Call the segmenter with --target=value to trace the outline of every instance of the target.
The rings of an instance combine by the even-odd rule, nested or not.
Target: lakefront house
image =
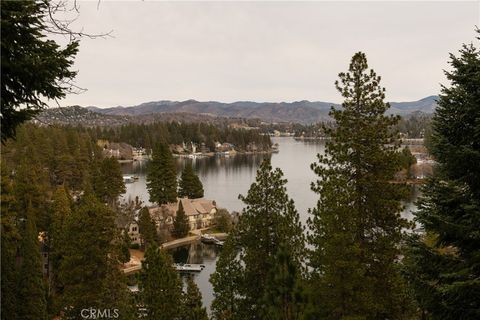
[[[137,221],[135,218],[127,216],[128,215],[117,215],[115,223],[116,223],[117,228],[121,230],[123,232],[127,232],[129,236],[132,245],[133,244],[140,245],[141,243],[141,238],[139,230],[139,226]]]
[[[159,230],[164,228],[171,229],[173,228],[173,222],[181,202],[185,213],[189,222],[190,230],[200,229],[208,227],[213,224],[213,219],[217,211],[216,203],[215,201],[201,198],[197,199],[178,198],[176,203],[172,203],[156,206],[149,207],[149,211],[152,218],[155,222]]]
[[[128,226],[128,233],[132,244],[136,244],[140,245],[141,244],[141,240],[139,230],[138,222],[134,220]]]

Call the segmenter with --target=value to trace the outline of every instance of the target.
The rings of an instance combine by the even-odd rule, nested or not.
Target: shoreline
[[[139,249],[129,249],[130,254],[131,256],[130,261],[126,263],[121,267],[121,271],[126,275],[128,275],[140,271],[142,267],[142,263],[145,252]],[[193,230],[200,233],[192,232],[195,235],[188,236],[183,238],[177,239],[163,243],[159,247],[166,250],[173,249],[181,246],[190,244],[201,240],[201,231],[203,230]],[[210,235],[214,236],[220,240],[224,240],[229,235],[225,233],[211,233]]]
[[[248,155],[265,154],[269,154],[276,153],[272,150],[267,150],[269,151],[232,151],[228,153],[217,153],[209,152],[211,153],[187,154],[172,153],[173,157],[180,158],[205,158],[218,156],[221,157],[232,157],[238,155]]]

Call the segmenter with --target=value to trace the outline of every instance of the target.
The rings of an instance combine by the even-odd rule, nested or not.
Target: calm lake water
[[[308,217],[308,209],[315,206],[318,196],[310,190],[310,184],[317,178],[310,169],[310,164],[316,160],[316,154],[325,152],[325,141],[298,141],[288,137],[281,138],[272,138],[272,142],[279,144],[280,153],[269,155],[239,155],[228,157],[214,157],[193,159],[176,158],[177,171],[180,172],[186,161],[191,161],[203,184],[205,192],[205,198],[216,200],[218,207],[225,208],[230,211],[241,211],[243,207],[242,203],[238,198],[238,194],[246,194],[251,184],[255,181],[256,171],[265,157],[269,157],[273,167],[279,167],[288,181],[287,186],[288,194],[294,200],[302,222],[304,225]],[[172,253],[176,262],[201,263],[206,265],[205,269],[194,277],[202,293],[204,305],[209,309],[213,296],[212,287],[208,280],[210,275],[215,269],[216,258],[219,250],[216,246],[199,243],[189,245],[175,249]],[[134,174],[140,177],[138,181],[126,185],[125,199],[134,199],[137,195],[145,204],[150,205],[148,192],[146,188],[146,162],[134,162],[122,165],[123,174]],[[411,211],[416,209],[414,203],[419,193],[417,188],[412,188],[412,195],[403,214],[408,219],[412,218]]]

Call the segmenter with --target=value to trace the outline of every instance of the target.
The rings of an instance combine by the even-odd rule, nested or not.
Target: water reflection
[[[243,204],[238,198],[238,194],[246,194],[251,184],[255,180],[256,172],[262,161],[266,157],[271,157],[272,167],[280,167],[288,181],[287,186],[288,195],[295,201],[296,207],[300,215],[301,222],[305,225],[308,215],[308,209],[315,206],[319,196],[310,190],[310,184],[317,179],[310,168],[310,164],[316,161],[316,155],[325,153],[325,141],[297,141],[291,138],[273,138],[273,143],[278,143],[280,152],[272,155],[239,155],[227,157],[215,157],[191,159],[183,158],[176,158],[177,171],[180,172],[187,161],[191,161],[197,172],[204,186],[206,198],[216,200],[219,207],[224,207],[231,211],[241,211]],[[206,264],[205,270],[193,276],[201,291],[204,304],[208,309],[213,299],[213,291],[208,279],[215,269],[216,259],[220,249],[213,245],[206,245],[199,242],[172,250],[175,262]],[[124,198],[133,199],[137,196],[148,205],[149,196],[146,187],[146,162],[135,162],[122,165],[123,174],[133,174],[139,177],[138,181],[126,185],[127,190]],[[420,193],[419,186],[412,186],[411,198],[405,201],[405,209],[402,215],[410,220],[413,216],[411,212],[416,210],[415,202]]]
[[[264,158],[269,158],[271,155],[261,154],[249,155],[241,154],[233,156],[218,156],[192,159],[186,158],[175,158],[175,162],[178,176],[183,168],[188,162],[192,163],[204,186],[205,196],[207,198],[216,200],[219,206],[232,210],[240,211],[242,207],[241,203],[238,199],[238,195],[247,191],[251,183],[255,180],[256,172]],[[139,177],[137,181],[126,185],[126,192],[124,196],[125,200],[134,199],[137,195],[145,204],[150,205],[146,181],[147,161],[136,161],[122,164],[122,174],[135,175]]]
[[[213,300],[213,288],[209,280],[210,276],[215,270],[217,256],[220,252],[221,248],[217,246],[208,244],[204,244],[200,242],[195,242],[195,243],[170,250],[174,260],[177,263],[187,263],[202,264],[206,266],[200,273],[193,273],[194,280],[201,292],[203,304],[207,309],[210,313],[210,307]],[[184,278],[187,275],[183,275]]]
[[[272,167],[280,167],[288,181],[287,190],[290,197],[294,200],[302,222],[305,223],[308,216],[308,209],[315,206],[319,196],[311,191],[310,184],[317,179],[310,167],[311,163],[315,162],[317,153],[323,154],[325,150],[325,141],[297,140],[285,137],[271,139],[273,143],[278,143],[280,152],[272,155],[265,155],[261,154],[249,155],[240,154],[228,157],[220,156],[193,159],[183,158],[176,158],[175,162],[179,173],[187,162],[191,162],[198,173],[204,187],[206,198],[216,200],[218,206],[233,211],[241,211],[244,205],[238,198],[238,194],[246,194],[250,186],[254,182],[257,170],[264,158],[271,157]],[[124,197],[128,199],[133,199],[137,196],[148,205],[149,196],[146,187],[146,162],[137,162],[123,164],[122,169],[125,174],[134,174],[140,177],[138,181],[126,185],[127,191]],[[412,202],[418,195],[418,187],[413,187],[412,200],[406,203],[405,216],[411,217],[411,211],[416,209]]]
[[[177,157],[175,161],[177,172],[180,173],[187,163],[192,163],[192,165],[200,176],[205,176],[214,174],[218,174],[218,168],[225,168],[224,172],[229,173],[233,173],[245,170],[257,170],[264,158],[271,158],[271,154],[236,154],[238,155],[226,156],[218,156],[195,158],[194,159]],[[147,161],[133,161],[135,162],[123,163],[122,166],[122,170],[123,174],[130,174],[145,175],[147,171]]]
[[[186,246],[183,246],[175,248],[170,251],[176,263],[184,263],[203,264],[209,261],[214,261],[221,250],[219,246],[209,244],[205,244],[198,241]]]
[[[411,221],[413,220],[414,216],[413,214],[417,209],[416,203],[418,199],[421,194],[421,185],[411,185],[410,188],[409,198],[407,199],[403,202],[404,208],[403,212],[402,213],[402,217],[403,217]]]
[[[240,154],[232,156],[218,156],[192,159],[186,158],[176,158],[177,173],[182,170],[186,163],[190,162],[200,176],[215,175],[219,175],[219,168],[225,168],[221,174],[235,174],[244,170],[256,170],[262,162],[264,158],[270,158],[270,155],[256,154],[253,155]]]

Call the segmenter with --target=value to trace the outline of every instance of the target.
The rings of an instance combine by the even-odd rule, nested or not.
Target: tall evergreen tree
[[[150,202],[154,202],[160,205],[177,201],[177,189],[176,170],[173,157],[169,149],[168,145],[161,143],[162,144],[157,144],[153,150],[152,159],[148,164],[147,173],[147,186],[150,196]]]
[[[303,229],[299,221],[299,216],[292,200],[288,198],[285,186],[286,182],[280,169],[272,170],[269,160],[265,160],[257,172],[256,182],[252,184],[246,196],[239,196],[246,206],[243,210],[238,225],[231,234],[219,259],[218,268],[211,278],[215,293],[215,300],[212,305],[214,316],[219,319],[262,319],[270,307],[262,297],[273,295],[266,290],[273,289],[266,284],[272,272],[275,268],[279,247],[283,247],[289,258],[289,263],[300,269],[303,259],[304,242]],[[232,300],[226,302],[225,297]],[[232,277],[233,272],[238,273]]]
[[[182,201],[179,201],[178,209],[175,216],[173,224],[173,233],[177,238],[181,238],[187,236],[190,229],[188,218],[185,213],[183,206]]]
[[[231,231],[233,227],[232,216],[227,210],[222,208],[223,209],[218,209],[216,213],[215,214],[213,222],[215,225],[215,229],[221,232],[229,233]]]
[[[398,299],[403,296],[404,288],[395,263],[399,253],[399,243],[402,238],[402,229],[409,225],[400,217],[402,190],[389,182],[399,168],[397,135],[389,129],[398,122],[398,117],[383,115],[389,106],[384,100],[384,89],[379,85],[380,79],[373,70],[368,70],[366,55],[360,52],[353,55],[348,72],[339,74],[340,79],[335,85],[345,99],[341,109],[332,109],[330,115],[336,122],[336,129],[323,129],[333,138],[326,143],[325,155],[318,155],[318,162],[311,165],[318,179],[311,187],[320,197],[316,207],[311,212],[309,241],[312,248],[310,263],[313,273],[314,292],[319,295],[313,299],[321,314],[328,319],[354,318],[379,319],[396,319],[402,317]]]
[[[3,158],[1,162],[1,198],[0,202],[1,208],[1,217],[0,215],[1,227],[0,233],[1,239],[1,310],[0,314],[2,320],[16,319],[17,295],[17,282],[18,272],[16,268],[17,249],[20,236],[17,223],[17,214],[15,210],[16,206],[13,187],[11,179],[8,173],[9,171]]]
[[[164,251],[155,246],[149,246],[145,254],[145,258],[142,264],[142,270],[140,274],[140,280],[139,284],[141,301],[145,309],[145,319],[150,320],[169,320],[178,318],[182,310],[182,287],[180,279],[177,273],[173,268],[173,259]]]
[[[58,278],[59,268],[60,270],[60,264],[63,258],[65,242],[65,225],[67,217],[71,215],[71,202],[67,191],[64,186],[57,188],[52,198],[51,211],[51,226],[48,235],[49,261],[51,266],[51,272],[49,275],[49,287],[50,300],[54,302],[52,304],[54,310],[48,310],[56,314],[59,311],[57,307],[58,295],[61,294],[63,286],[62,285]]]
[[[131,257],[129,249],[130,249],[132,242],[127,230],[124,230],[124,231],[119,240],[120,241],[119,246],[119,260],[121,263],[125,263],[129,262]]]
[[[413,237],[407,260],[407,275],[414,285],[418,302],[424,311],[424,315],[436,319],[480,319],[480,238],[478,234],[480,226],[480,49],[471,44],[462,47],[458,56],[450,54],[450,63],[452,71],[444,72],[451,83],[450,87],[443,87],[432,124],[431,151],[437,162],[433,178],[424,186],[422,196],[418,203],[419,209],[415,214],[418,222],[424,227],[426,235]]]
[[[47,230],[48,218],[47,193],[50,189],[46,179],[45,172],[41,167],[41,163],[36,161],[34,156],[30,157],[25,157],[16,168],[13,181],[14,193],[16,207],[15,209],[18,214],[19,218],[24,218],[28,207],[33,211],[33,216],[35,219],[36,226],[40,230]]]
[[[416,159],[412,154],[409,148],[408,147],[404,147],[401,152],[400,155],[400,162],[401,168],[406,170],[406,174],[408,175],[405,177],[409,179],[412,178],[412,171],[411,169],[412,165],[416,164]]]
[[[103,201],[108,204],[113,205],[121,194],[125,192],[125,185],[123,179],[120,165],[118,161],[113,157],[107,157],[102,160],[101,163],[94,165],[93,189],[94,189],[96,195]]]
[[[217,261],[215,272],[211,275],[210,280],[213,286],[214,292],[213,291],[214,299],[211,306],[214,320],[240,320],[248,318],[248,311],[242,306],[244,299],[240,294],[240,287],[242,282],[243,272],[243,267],[237,261],[238,252],[234,238],[235,228],[225,242],[220,255]]]
[[[208,316],[205,307],[202,306],[202,297],[199,289],[195,283],[192,276],[188,276],[186,280],[186,292],[183,293],[183,300],[182,307],[183,309],[181,318],[184,320],[208,320]]]
[[[78,50],[78,41],[71,41],[63,50],[55,41],[46,38],[45,33],[51,29],[51,25],[47,21],[48,15],[53,9],[48,2],[40,1],[5,1],[1,7],[1,80],[1,140],[3,144],[7,138],[14,138],[16,127],[21,123],[30,119],[47,106],[46,99],[58,99],[64,97],[71,88],[69,81],[75,77],[77,72],[69,70],[73,64],[73,60]]]
[[[150,215],[148,208],[146,206],[140,210],[139,215],[139,232],[141,236],[143,247],[147,247],[151,245],[157,246],[158,242],[158,235],[156,226],[154,221]]]
[[[122,319],[128,312],[128,301],[126,301],[126,287],[119,273],[119,260],[115,253],[114,242],[117,230],[114,224],[114,212],[103,204],[89,191],[87,185],[87,190],[79,205],[66,220],[63,237],[64,241],[63,258],[60,265],[59,280],[63,284],[62,304],[67,316],[73,319],[81,319],[81,309],[96,308],[118,309]]]
[[[40,252],[40,245],[38,239],[38,233],[35,224],[35,219],[33,211],[28,208],[24,224],[25,226],[22,235],[22,239],[20,247],[20,261],[18,286],[17,309],[16,315],[18,319],[33,320],[47,319],[47,309],[45,284],[43,279],[42,258]]]
[[[294,320],[302,318],[306,301],[299,265],[295,264],[289,252],[281,244],[274,261],[274,266],[269,273],[266,284],[267,287],[264,294],[263,301],[267,307],[263,319],[280,320]]]
[[[179,182],[179,197],[186,197],[190,199],[201,198],[204,196],[203,186],[198,176],[194,171],[191,163],[189,161],[183,169],[181,174],[181,178]]]

